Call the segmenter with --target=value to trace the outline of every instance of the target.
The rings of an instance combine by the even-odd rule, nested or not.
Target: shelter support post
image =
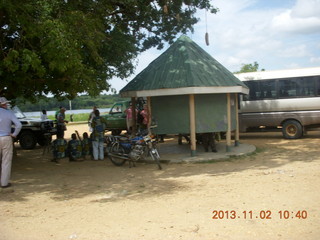
[[[152,119],[152,115],[151,102],[151,97],[147,97],[147,101],[148,115],[148,124],[147,129],[148,127],[148,132],[149,136],[151,134],[151,130],[150,128]]]
[[[189,103],[190,121],[190,132],[191,150],[191,156],[195,156],[196,154],[196,136],[195,119],[195,107],[194,94],[190,94],[189,97]]]
[[[235,109],[236,123],[235,138],[235,146],[239,146],[239,137],[240,139],[239,134],[239,118],[238,111],[239,113],[238,108],[238,95],[239,94],[235,93]]]
[[[226,151],[229,152],[231,151],[231,104],[230,93],[227,93],[227,125],[226,142],[227,142],[226,145]]]
[[[136,114],[136,99],[135,97],[131,97],[132,109],[132,116],[136,116],[137,112]],[[136,117],[133,117],[133,123],[131,135],[134,136],[136,135],[137,131],[137,122]]]

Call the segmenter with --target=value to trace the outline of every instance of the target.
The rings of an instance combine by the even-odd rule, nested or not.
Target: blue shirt
[[[6,136],[10,136],[11,133],[12,123],[15,125],[15,130],[14,128],[13,136],[16,137],[19,133],[22,127],[22,126],[21,122],[17,119],[13,112],[3,108],[0,108],[0,137]]]
[[[91,140],[94,141],[104,142],[104,135],[106,120],[104,119],[99,116],[93,118],[91,126],[93,129],[92,136]]]
[[[64,126],[65,124],[64,119],[65,121],[65,114],[60,112],[59,114],[58,112],[57,119],[57,124],[61,126]]]

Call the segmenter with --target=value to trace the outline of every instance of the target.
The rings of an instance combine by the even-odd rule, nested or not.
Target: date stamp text
[[[278,211],[264,210],[255,211],[251,210],[238,211],[234,210],[213,210],[212,213],[212,218],[213,220],[232,219],[261,219],[265,220],[276,219],[307,219],[309,213],[305,210],[299,210],[295,211],[283,210]]]

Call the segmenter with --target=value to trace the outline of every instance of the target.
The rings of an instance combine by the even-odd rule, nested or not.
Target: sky
[[[201,19],[194,27],[194,33],[186,34],[190,38],[231,72],[239,71],[243,64],[251,64],[256,61],[259,65],[259,69],[272,70],[277,70],[297,68],[320,67],[320,0],[211,0],[212,4],[220,10],[217,14],[205,13],[205,10],[198,11],[197,16]],[[118,92],[131,80],[170,46],[168,45],[162,50],[151,49],[138,56],[138,64],[135,73],[126,80],[114,79],[110,82],[112,86]],[[208,32],[209,38],[209,47],[205,42],[205,33]]]

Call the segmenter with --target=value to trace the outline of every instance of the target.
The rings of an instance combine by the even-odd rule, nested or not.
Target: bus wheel
[[[282,129],[282,131],[284,138],[289,139],[297,139],[302,137],[303,133],[303,129],[301,125],[298,121],[294,120],[288,120],[284,122]]]

